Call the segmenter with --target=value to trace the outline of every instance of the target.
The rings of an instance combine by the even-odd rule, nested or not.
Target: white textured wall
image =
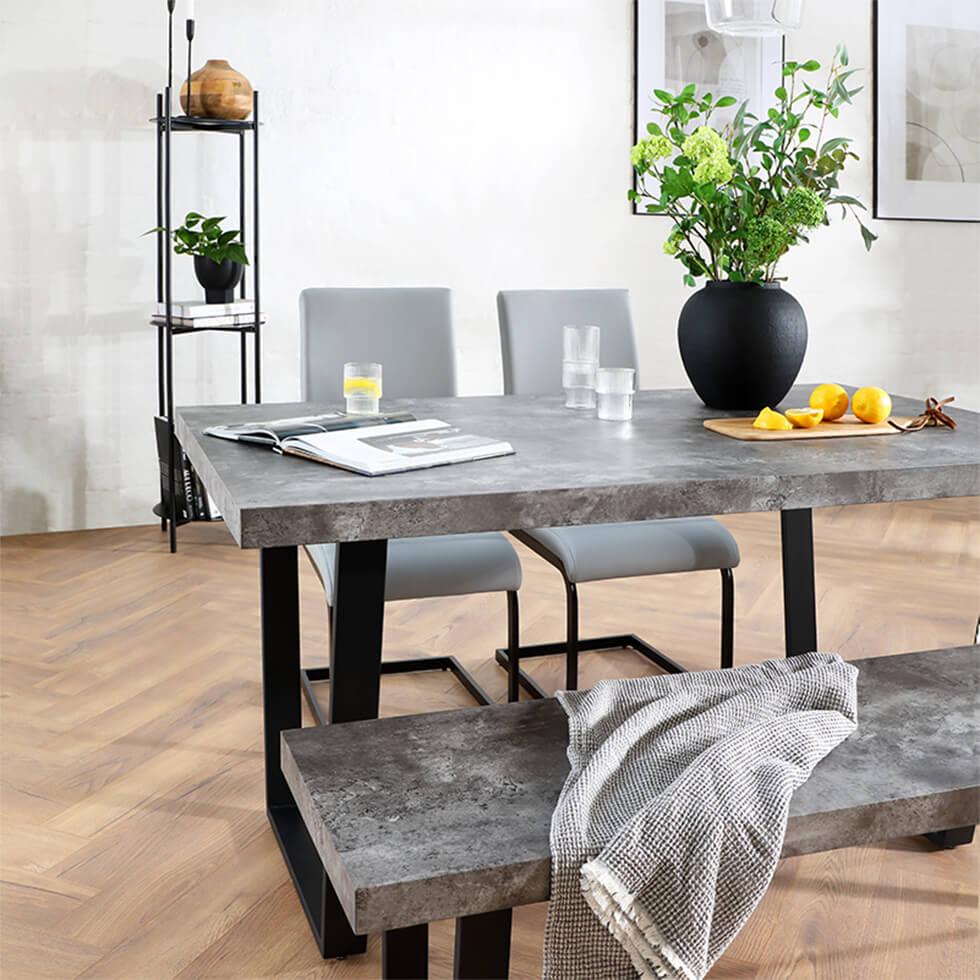
[[[265,298],[271,321],[266,333],[266,398],[290,399],[298,394],[296,293],[307,284],[436,284],[454,287],[462,385],[469,394],[499,389],[494,293],[500,287],[626,285],[633,293],[646,385],[684,384],[673,331],[685,294],[676,265],[660,253],[664,220],[632,217],[624,197],[631,130],[632,3],[626,0],[199,0],[195,62],[225,56],[263,92]],[[3,530],[8,533],[148,522],[157,482],[151,425],[154,408],[154,334],[146,321],[153,290],[154,247],[138,235],[153,224],[153,133],[146,121],[163,76],[164,0],[35,0],[0,3],[0,238]],[[916,395],[957,393],[962,404],[979,407],[980,225],[879,222],[880,242],[869,258],[850,224],[819,232],[813,245],[785,262],[791,289],[807,309],[812,335],[803,380],[842,379]],[[233,140],[183,135],[175,209],[234,213]],[[809,4],[804,31],[789,41],[790,56],[826,57],[839,37],[851,46],[853,63],[870,65],[869,1],[826,0]],[[218,336],[179,340],[178,404],[235,399],[237,352],[233,338]],[[847,188],[871,201],[871,106],[866,93],[844,126],[864,153]],[[178,293],[195,293],[188,260],[183,260]]]

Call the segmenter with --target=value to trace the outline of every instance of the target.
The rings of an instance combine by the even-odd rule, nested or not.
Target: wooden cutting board
[[[708,419],[703,422],[704,427],[710,430],[735,439],[746,441],[780,441],[884,435],[897,435],[901,433],[886,422],[871,424],[863,423],[852,415],[845,415],[839,420],[822,423],[811,429],[797,428],[790,430],[768,430],[752,428],[753,418],[730,418]],[[909,419],[905,417],[893,417],[896,422],[903,425],[908,423]]]

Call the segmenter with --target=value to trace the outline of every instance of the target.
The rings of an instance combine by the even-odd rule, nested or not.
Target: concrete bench
[[[568,771],[566,717],[556,701],[551,699],[289,731],[282,736],[282,769],[354,933],[383,933],[384,976],[388,978],[427,976],[428,922],[456,918],[455,977],[506,977],[509,959],[511,908],[548,899],[550,879],[549,827],[553,807]],[[980,647],[966,647],[859,660],[859,730],[816,767],[811,779],[794,795],[783,855],[798,855],[909,835],[930,834],[941,847],[970,842],[979,814],[977,688]]]

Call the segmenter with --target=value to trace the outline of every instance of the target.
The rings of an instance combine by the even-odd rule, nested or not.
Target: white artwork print
[[[963,29],[940,28],[913,24],[906,27],[906,179],[921,181],[946,181],[956,183],[980,183],[980,32]]]
[[[740,102],[749,99],[751,112],[762,116],[775,101],[773,94],[782,79],[782,40],[778,38],[741,38],[718,34],[708,29],[703,0],[636,0],[636,109],[635,128],[637,140],[647,135],[647,123],[662,120],[650,110],[657,103],[652,97],[653,89],[660,88],[676,93],[692,82],[696,85],[698,96],[711,92],[716,99],[729,94]],[[711,124],[719,128],[731,120],[738,109],[737,105],[713,113]],[[646,214],[641,203],[636,209],[637,213]]]
[[[928,5],[910,0],[889,0],[876,5],[876,82],[875,217],[972,221],[980,220],[980,3],[957,0]]]

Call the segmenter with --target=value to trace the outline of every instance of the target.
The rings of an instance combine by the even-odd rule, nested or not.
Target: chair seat
[[[504,534],[493,532],[434,536],[390,540],[388,548],[385,600],[389,601],[519,590],[522,580],[522,569],[515,550]],[[324,585],[328,604],[333,605],[336,546],[332,544],[313,544],[305,547]]]
[[[570,582],[598,581],[619,578],[704,570],[717,570],[736,567],[740,560],[738,545],[730,532],[715,519],[699,517],[537,529],[527,534],[558,557]]]

